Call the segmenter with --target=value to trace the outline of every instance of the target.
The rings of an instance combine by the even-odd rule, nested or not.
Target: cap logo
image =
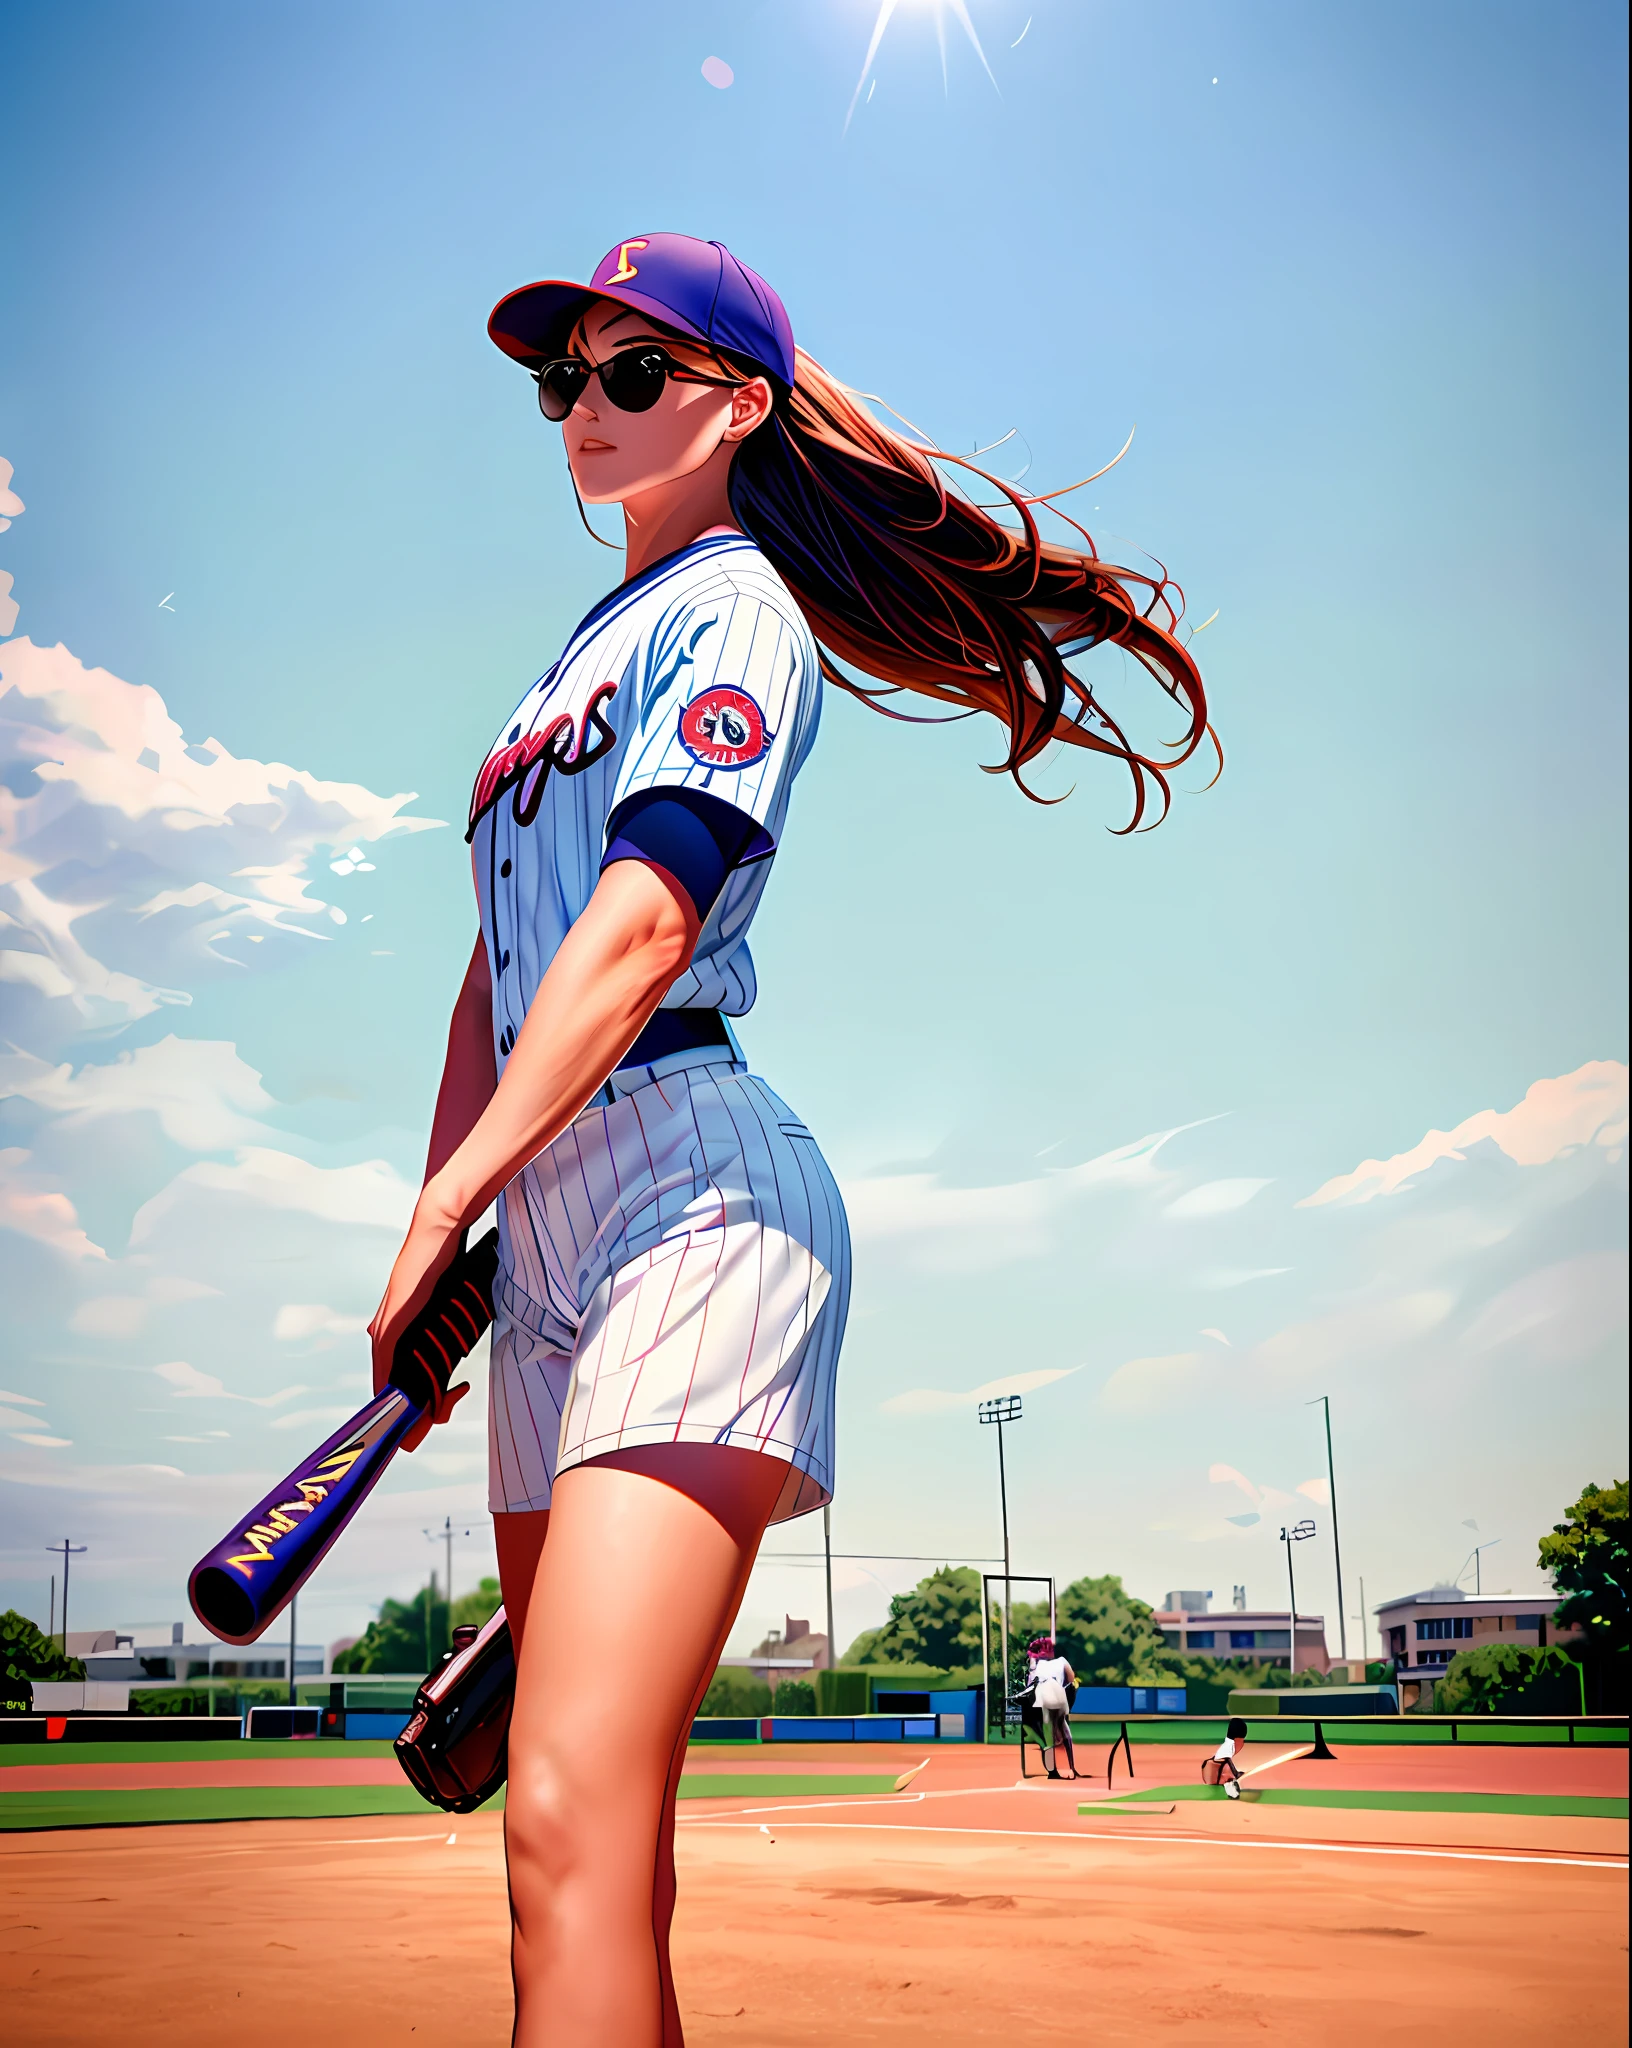
[[[630,251],[643,250],[649,245],[647,239],[633,239],[622,243],[619,250],[618,265],[603,281],[606,285],[624,282],[638,275],[638,267],[630,261]]]

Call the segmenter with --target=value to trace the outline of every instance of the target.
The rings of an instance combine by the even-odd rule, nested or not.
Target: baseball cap
[[[795,377],[794,341],[789,318],[779,294],[720,243],[672,233],[653,233],[620,241],[600,261],[587,284],[553,278],[522,287],[503,297],[489,318],[488,333],[497,346],[528,368],[563,355],[572,325],[593,297],[608,298],[644,313],[681,334],[747,358],[790,387]]]

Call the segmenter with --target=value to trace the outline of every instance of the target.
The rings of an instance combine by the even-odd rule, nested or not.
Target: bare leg
[[[759,1539],[787,1477],[782,1462],[756,1452],[712,1446],[672,1445],[625,1452],[570,1471],[558,1481],[525,1620],[511,1733],[506,1838],[514,1929],[512,1959],[517,2001],[515,2048],[679,2048],[678,2013],[667,1985],[666,1936],[672,1905],[672,1794],[693,1710],[740,1604]],[[604,1690],[639,1671],[640,1709],[626,1720],[615,1769],[597,1739]]]
[[[502,1592],[508,1624],[518,1659],[540,1554],[546,1538],[550,1519],[549,1510],[494,1514],[494,1523]]]

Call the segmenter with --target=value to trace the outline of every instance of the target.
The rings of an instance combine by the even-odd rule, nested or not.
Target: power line
[[[972,1556],[967,1554],[943,1552],[930,1554],[846,1553],[830,1552],[833,1558],[854,1561],[872,1562],[881,1561],[937,1562],[944,1565],[956,1562],[973,1564],[1002,1562],[1001,1558]],[[794,1561],[823,1562],[825,1553],[774,1553],[761,1551],[758,1555],[760,1561]]]

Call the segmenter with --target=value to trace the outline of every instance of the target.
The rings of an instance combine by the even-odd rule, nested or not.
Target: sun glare
[[[878,51],[892,18],[902,8],[919,13],[933,13],[939,50],[944,90],[947,82],[947,55],[946,18],[950,13],[961,26],[995,89],[999,89],[969,14],[966,0],[881,0],[861,72],[847,112],[844,127],[847,132]]]

